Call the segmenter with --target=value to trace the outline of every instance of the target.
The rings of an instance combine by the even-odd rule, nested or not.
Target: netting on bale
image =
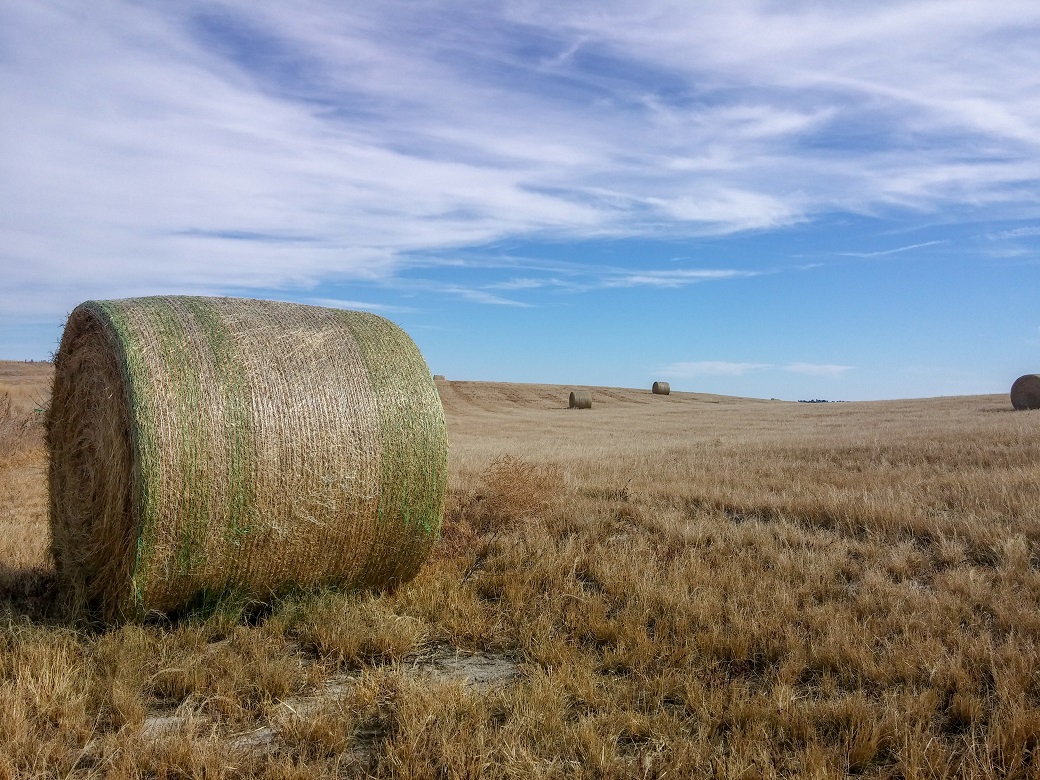
[[[413,577],[439,535],[446,483],[447,443],[444,413],[428,368],[413,341],[397,325],[372,314],[269,301],[173,296],[85,302],[71,313],[55,361],[55,376],[48,428],[52,547],[60,586],[70,602],[112,622],[177,611],[202,595],[234,590],[260,600],[290,589],[331,584],[371,588],[395,584]]]

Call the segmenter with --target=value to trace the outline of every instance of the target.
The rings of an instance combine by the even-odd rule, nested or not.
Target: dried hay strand
[[[670,393],[670,386],[668,382],[659,381],[655,381],[652,386],[652,394],[669,395]]]
[[[591,392],[584,390],[580,390],[570,392],[569,399],[569,408],[588,409],[592,409],[592,403]]]
[[[28,449],[34,444],[36,424],[32,416],[18,413],[12,403],[11,395],[6,386],[0,383],[0,471],[2,471],[3,463],[5,456],[10,456]]]
[[[1030,374],[1019,377],[1013,384],[1010,393],[1011,402],[1015,410],[1040,409],[1040,374]]]
[[[446,486],[447,442],[444,414],[427,366],[412,340],[399,327],[373,314],[267,301],[174,296],[85,302],[71,313],[56,357],[53,396],[47,423],[52,551],[63,595],[70,607],[115,622],[177,611],[198,600],[231,590],[261,601],[282,591],[334,583],[350,587],[382,587],[414,577],[439,534]]]

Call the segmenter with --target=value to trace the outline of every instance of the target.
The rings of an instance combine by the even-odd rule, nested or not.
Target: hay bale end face
[[[1023,410],[1040,409],[1040,374],[1030,374],[1019,377],[1013,384],[1010,393],[1012,405],[1017,410]]]
[[[70,605],[112,622],[177,611],[201,597],[231,590],[262,600],[285,590],[328,584],[375,588],[407,580],[415,574],[439,534],[446,482],[447,444],[444,414],[427,366],[412,340],[399,327],[373,314],[284,303],[227,298],[159,297],[84,302],[71,313],[56,357],[53,396],[48,420],[51,544],[60,586]]]
[[[655,394],[666,395],[670,394],[670,387],[669,382],[655,381],[652,386],[652,393]]]
[[[592,409],[592,403],[591,392],[584,390],[572,391],[569,396],[569,408],[586,409]]]

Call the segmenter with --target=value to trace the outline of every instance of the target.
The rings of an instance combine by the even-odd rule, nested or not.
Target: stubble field
[[[108,630],[70,625],[55,614],[47,553],[46,459],[36,410],[46,405],[48,367],[0,363],[0,459],[0,777],[820,777],[1038,777],[1040,761],[1040,412],[1013,412],[1005,395],[866,403],[806,404],[592,387],[593,409],[567,410],[568,387],[437,381],[449,425],[450,467],[443,540],[417,579],[389,594],[324,593],[286,597],[272,607],[232,602],[179,621]]]

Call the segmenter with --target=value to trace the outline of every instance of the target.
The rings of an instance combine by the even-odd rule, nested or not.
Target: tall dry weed
[[[536,464],[512,455],[502,455],[491,461],[482,476],[482,487],[465,508],[468,522],[479,532],[508,530],[523,522],[543,514],[562,490],[563,483],[561,471],[556,464]]]
[[[563,475],[557,464],[536,464],[513,455],[501,455],[494,458],[481,473],[477,489],[471,492],[455,493],[449,496],[442,528],[442,539],[435,554],[442,557],[451,557],[475,550],[488,541],[544,514],[559,497],[563,489]]]
[[[5,389],[0,389],[0,466],[5,458],[29,450],[40,442],[42,435],[42,429],[35,414],[20,414],[14,409],[10,393]]]

